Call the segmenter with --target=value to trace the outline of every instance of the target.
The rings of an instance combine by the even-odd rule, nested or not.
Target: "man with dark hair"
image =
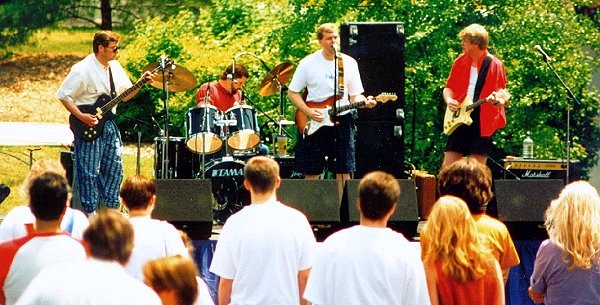
[[[216,250],[209,270],[219,276],[218,304],[287,304],[291,305],[306,304],[301,298],[308,277],[315,239],[306,217],[300,212],[277,201],[276,191],[281,181],[278,164],[271,158],[259,156],[250,159],[244,169],[244,185],[251,193],[251,204],[228,218],[221,232]]]
[[[81,122],[83,126],[97,126],[103,118],[93,113],[82,112],[79,107],[94,105],[102,95],[108,95],[112,100],[132,87],[132,83],[128,77],[126,72],[116,59],[119,49],[120,36],[116,33],[109,31],[97,31],[93,39],[93,48],[94,54],[89,55],[81,61],[74,65],[57,92],[56,96],[77,122]],[[98,138],[84,139],[76,134],[82,133],[74,129],[75,137],[74,141],[75,171],[78,190],[83,210],[89,214],[93,214],[98,207],[99,198],[108,208],[119,208],[119,188],[123,178],[122,145],[120,133],[116,124],[110,119],[104,122],[101,130],[95,130],[99,135],[93,134]],[[156,75],[147,70],[141,79],[151,83]],[[137,88],[122,98],[125,102],[130,99],[140,90]],[[115,108],[109,111],[116,112]]]
[[[219,80],[215,82],[204,83],[199,87],[196,98],[196,105],[201,105],[205,102],[205,98],[208,96],[207,102],[224,112],[236,105],[243,103],[241,90],[249,77],[249,74],[246,68],[240,64],[236,64],[235,71],[233,69],[233,65],[229,65],[222,73]]]
[[[505,225],[500,221],[485,214],[486,210],[486,206],[493,196],[491,189],[492,182],[491,173],[488,167],[472,157],[468,157],[459,160],[442,169],[438,177],[438,189],[440,196],[451,195],[459,198],[465,201],[476,223],[479,232],[486,236],[492,249],[492,253],[498,261],[502,270],[504,281],[506,283],[511,266],[519,265],[520,261],[511,237]]]
[[[400,192],[399,184],[394,177],[384,172],[376,171],[366,175],[359,184],[359,196],[356,205],[360,212],[360,225],[339,231],[328,237],[323,243],[313,265],[305,291],[304,298],[314,304],[366,305],[395,304],[430,304],[424,270],[419,254],[403,235],[386,227],[388,220],[394,212]]]
[[[156,203],[156,187],[154,181],[142,176],[137,175],[127,178],[123,184],[120,193],[123,203],[129,209],[129,220],[133,227],[135,232],[134,245],[130,260],[125,266],[125,270],[131,275],[139,280],[143,281],[142,267],[146,262],[150,260],[167,256],[179,255],[188,258],[188,251],[183,242],[177,229],[171,224],[166,221],[150,218]]]
[[[34,230],[24,237],[0,243],[0,304],[15,304],[29,284],[38,273],[47,266],[63,262],[73,262],[85,260],[85,251],[80,243],[62,231],[60,225],[66,209],[69,195],[69,187],[66,178],[57,173],[49,172],[39,176],[31,182],[28,192],[30,201],[29,206],[35,218],[33,226]]]
[[[99,211],[96,217],[91,218],[89,227],[85,231],[83,237],[83,244],[88,255],[88,259],[81,262],[70,262],[49,267],[45,269],[31,282],[18,304],[25,305],[43,304],[48,305],[76,305],[80,304],[97,305],[116,305],[121,304],[144,305],[161,305],[160,299],[152,289],[132,277],[125,272],[123,267],[129,259],[133,246],[134,231],[128,220],[116,210],[105,209]]]

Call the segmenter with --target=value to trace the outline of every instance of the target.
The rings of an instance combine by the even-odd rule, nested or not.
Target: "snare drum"
[[[228,217],[241,209],[250,202],[249,192],[243,187],[244,175],[244,163],[240,161],[225,161],[219,159],[211,161],[207,166],[206,177],[211,179],[212,185],[213,203],[213,215],[216,220],[222,223],[226,221]]]
[[[216,121],[221,117],[221,111],[213,105],[206,105],[202,104],[188,110],[186,114],[186,129],[187,139],[186,144],[189,150],[198,153],[214,153],[221,149],[223,143],[220,137],[220,126],[217,126]]]
[[[228,146],[236,150],[250,150],[257,146],[260,142],[258,121],[256,111],[251,106],[245,105],[238,105],[240,106],[235,106],[226,111],[225,117],[229,119],[233,119],[237,120],[237,124],[228,127],[228,138],[227,142]]]
[[[169,137],[168,148],[168,158],[164,154],[165,137],[154,137],[155,147],[154,174],[154,178],[173,179],[186,179],[195,178],[199,170],[199,162],[192,152],[187,149],[185,143],[185,138],[179,137]],[[166,167],[165,175],[163,175],[163,162],[167,162]]]

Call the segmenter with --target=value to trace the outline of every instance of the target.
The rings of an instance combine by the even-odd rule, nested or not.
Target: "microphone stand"
[[[567,112],[566,117],[567,121],[566,136],[566,148],[567,152],[566,163],[566,184],[570,183],[569,182],[570,176],[569,177],[570,169],[570,104],[571,103],[567,102],[566,111]],[[576,102],[576,104],[580,104],[579,102],[569,87],[568,87],[557,73],[547,57],[543,58],[547,65],[566,90],[568,95],[566,96]]]
[[[168,168],[169,159],[168,155],[169,131],[169,125],[168,127],[169,117],[168,104],[169,94],[168,87],[170,82],[171,72],[165,72],[166,69],[165,64],[165,57],[166,56],[162,55],[159,60],[159,64],[161,68],[163,78],[163,90],[165,94],[164,103],[163,105],[165,113],[164,122],[164,128],[163,130],[164,134],[164,138],[162,150],[163,154],[161,162],[161,177],[159,178],[167,179],[167,175],[166,172]],[[166,73],[167,79],[165,76]]]
[[[334,57],[334,76],[333,80],[334,84],[333,101],[332,112],[333,110],[333,115],[331,118],[334,125],[334,129],[333,150],[334,152],[333,169],[334,177],[337,172],[338,163],[337,165],[338,157],[338,151],[337,147],[338,143],[337,139],[340,132],[340,129],[338,125],[337,101],[337,97],[339,92],[339,80],[340,74],[339,76],[338,55],[337,48],[333,45]]]
[[[291,137],[291,134],[286,131],[287,130],[281,128],[281,126],[280,122],[277,122],[255,103],[252,100],[247,94],[244,94],[244,98],[248,99],[250,105],[251,105],[255,108],[270,121],[274,124],[277,125],[279,125],[279,127],[283,133],[284,132],[288,137]]]

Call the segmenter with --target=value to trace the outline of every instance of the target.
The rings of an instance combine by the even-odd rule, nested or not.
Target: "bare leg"
[[[339,200],[338,205],[341,205],[341,202],[343,194],[344,182],[350,179],[350,174],[348,173],[339,173],[341,174],[336,174],[336,178],[338,190],[339,197],[340,201]]]
[[[444,160],[442,165],[442,169],[447,167],[451,165],[453,163],[457,161],[462,158],[463,158],[463,154],[455,151],[447,151],[445,152],[444,153]]]
[[[470,156],[479,162],[484,165],[487,165],[487,155],[475,154],[470,155]]]
[[[305,179],[308,180],[315,180],[319,179],[319,176],[321,175],[305,175]]]

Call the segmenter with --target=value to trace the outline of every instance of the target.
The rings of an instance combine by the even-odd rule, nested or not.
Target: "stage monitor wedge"
[[[155,179],[157,194],[157,199],[156,206],[153,212],[153,217],[157,219],[162,219],[172,223],[175,227],[188,233],[189,237],[195,240],[200,239],[209,239],[212,233],[213,215],[213,211],[211,203],[212,190],[211,185],[211,181],[207,179]]]
[[[322,180],[286,179],[282,179],[281,184],[277,192],[277,196],[278,200],[287,205],[297,209],[304,213],[308,219],[310,223],[325,223],[340,222],[339,205],[340,201],[337,189],[337,183],[335,179]]]

